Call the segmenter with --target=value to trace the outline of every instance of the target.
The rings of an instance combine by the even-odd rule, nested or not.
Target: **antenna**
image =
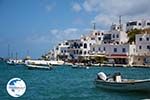
[[[93,30],[97,29],[96,28],[96,24],[97,23],[93,22]]]
[[[122,24],[121,26],[122,19],[121,18],[122,16],[120,14],[119,19],[119,26],[121,31],[122,29]]]

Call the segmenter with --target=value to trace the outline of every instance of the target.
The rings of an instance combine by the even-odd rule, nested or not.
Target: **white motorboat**
[[[24,64],[22,60],[10,59],[9,58],[6,62],[7,64],[12,65]]]
[[[78,65],[72,65],[72,68],[76,68],[79,69],[77,68],[82,69],[89,69],[89,67],[88,66]]]
[[[53,68],[49,65],[39,64],[27,64],[25,65],[29,68],[27,69],[32,69],[30,70],[35,69],[40,69],[51,70]]]
[[[121,79],[121,75],[120,74],[116,74],[112,77],[108,78],[107,77],[103,72],[100,72],[98,75],[97,79],[95,81],[96,86],[102,88],[106,89],[121,90],[129,91],[134,90],[143,90],[150,91],[150,79],[137,80],[133,79]]]

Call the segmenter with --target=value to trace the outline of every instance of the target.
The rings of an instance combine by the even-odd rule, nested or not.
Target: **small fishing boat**
[[[122,80],[121,75],[120,73],[116,73],[111,77],[107,77],[105,73],[101,72],[99,74],[98,72],[97,79],[95,81],[96,86],[104,89],[108,89],[119,90],[127,91],[138,90],[143,90],[150,91],[150,79],[137,80],[133,79],[123,79]]]

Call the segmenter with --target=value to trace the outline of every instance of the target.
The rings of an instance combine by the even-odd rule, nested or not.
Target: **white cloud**
[[[72,9],[76,12],[82,11],[80,10],[82,9],[80,5],[81,4],[75,3],[74,3],[72,7]]]
[[[48,5],[45,7],[47,11],[51,11],[53,7],[50,5]]]
[[[84,9],[87,11],[92,11],[104,13],[111,13],[115,15],[133,15],[142,14],[149,13],[150,15],[150,5],[149,7],[150,1],[148,0],[137,0],[139,1],[135,0],[85,0],[83,4]]]
[[[35,34],[31,36],[26,38],[25,41],[27,44],[32,45],[37,45],[35,46],[40,45],[38,46],[43,45],[52,45],[54,46],[58,43],[65,40],[74,39],[80,38],[81,34],[81,33],[78,29],[74,28],[69,28],[62,30],[56,29],[52,29],[47,33],[39,34]]]
[[[108,28],[109,25],[114,22],[118,22],[118,17],[121,15],[123,18],[123,22],[125,22],[134,19],[138,19],[149,18],[150,14],[150,8],[149,3],[150,5],[150,0],[119,0],[85,0],[82,5],[85,11],[91,13],[97,13],[93,19],[92,21],[94,21],[103,28]]]
[[[85,11],[90,12],[94,11],[98,11],[98,10],[100,6],[100,1],[102,0],[85,0],[84,4],[83,2],[83,9],[84,7]]]
[[[53,10],[56,5],[55,3],[49,3],[51,4],[46,4],[45,9],[49,12]]]
[[[95,18],[91,21],[94,22],[95,22],[98,27],[99,25],[101,28],[101,29],[105,30],[109,28],[107,27],[111,27],[110,26],[113,22],[117,22],[117,19],[116,18],[112,16],[104,15],[98,14],[100,15],[95,16]]]

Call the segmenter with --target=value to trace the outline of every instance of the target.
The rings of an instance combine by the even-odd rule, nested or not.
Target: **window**
[[[93,51],[95,51],[95,48],[93,48]]]
[[[139,41],[142,41],[142,38],[139,38]]]
[[[69,43],[67,42],[64,44],[69,45]]]
[[[74,54],[76,54],[76,51],[74,49]]]
[[[105,52],[105,47],[103,49]]]
[[[66,50],[64,50],[64,53],[66,53]]]
[[[99,42],[101,39],[101,37],[98,37]]]
[[[85,42],[84,44],[84,48],[87,48],[87,44]]]
[[[103,33],[100,34],[103,35]]]
[[[117,52],[117,48],[114,48],[114,52]]]
[[[149,41],[149,38],[147,36],[146,40]]]
[[[129,26],[129,23],[127,23],[126,26]]]
[[[82,51],[80,51],[80,54],[82,54]]]
[[[115,34],[113,34],[113,38],[115,38]]]
[[[116,38],[119,38],[119,34],[118,35],[117,33]]]
[[[99,51],[101,51],[101,48],[99,46]]]
[[[150,25],[150,22],[148,22],[147,25]]]
[[[141,26],[141,23],[137,24],[140,26]]]
[[[97,35],[97,33],[94,34]]]
[[[126,49],[124,48],[122,48],[122,52],[126,52]]]
[[[150,51],[150,45],[147,45],[147,49],[149,49]]]
[[[142,49],[142,46],[139,46],[139,49]]]
[[[86,55],[86,51],[84,51],[85,56]]]
[[[80,43],[80,47],[82,47],[82,43]]]
[[[76,51],[77,55],[79,51],[77,49]]]

